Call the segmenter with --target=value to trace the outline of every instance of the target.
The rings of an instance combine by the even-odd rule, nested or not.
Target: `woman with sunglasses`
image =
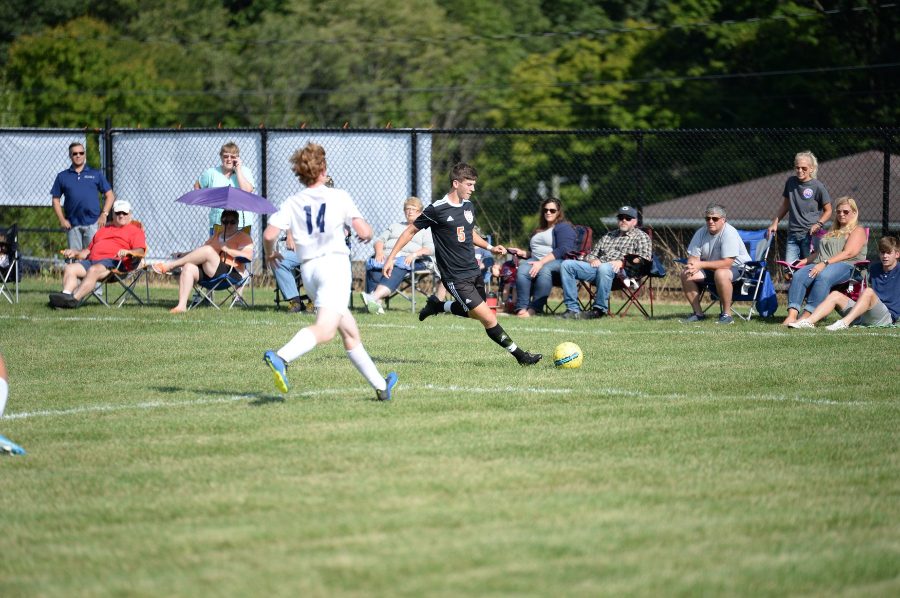
[[[867,236],[864,228],[858,225],[858,206],[853,198],[845,196],[837,199],[831,231],[820,239],[819,247],[807,257],[798,261],[803,267],[794,274],[788,293],[788,314],[782,325],[794,327],[802,310],[802,320],[808,319],[817,306],[826,298],[835,284],[845,281],[852,275],[854,263],[866,259]]]
[[[560,199],[549,197],[540,204],[539,223],[530,240],[530,253],[518,248],[507,248],[510,254],[526,259],[524,263],[518,265],[516,280],[516,314],[520,317],[530,317],[542,311],[553,286],[553,273],[559,273],[565,255],[576,250],[577,233],[573,225],[566,221]]]
[[[217,231],[201,246],[179,257],[173,261],[153,264],[152,269],[159,274],[168,274],[181,267],[179,278],[179,297],[177,305],[169,311],[174,314],[186,312],[189,298],[196,282],[210,279],[226,274],[237,282],[243,275],[245,267],[237,258],[253,259],[253,240],[244,229],[238,227],[239,214],[234,210],[224,210],[221,216],[221,229]]]
[[[817,247],[819,236],[831,215],[832,209],[830,196],[825,186],[816,178],[818,165],[815,155],[808,151],[796,153],[794,164],[796,175],[789,177],[785,184],[782,204],[769,229],[770,234],[775,234],[780,220],[789,213],[788,237],[786,242],[785,261],[792,264],[798,260],[809,256],[812,247]]]

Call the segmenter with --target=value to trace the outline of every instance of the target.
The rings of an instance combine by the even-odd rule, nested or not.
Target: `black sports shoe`
[[[420,321],[424,321],[427,317],[441,313],[443,310],[443,302],[434,295],[430,295],[427,299],[426,304],[420,311],[418,317]]]
[[[608,313],[604,311],[595,307],[588,311],[580,312],[580,319],[597,319],[605,317]]]
[[[532,354],[526,351],[522,355],[521,357],[517,358],[519,364],[523,366],[533,365],[539,362],[542,358],[542,354]]]
[[[582,312],[580,311],[567,310],[562,314],[558,317],[562,319],[580,319],[582,316]]]
[[[73,295],[59,292],[49,294],[49,302],[52,307],[60,309],[70,309],[75,308],[79,305],[79,300],[75,299]]]

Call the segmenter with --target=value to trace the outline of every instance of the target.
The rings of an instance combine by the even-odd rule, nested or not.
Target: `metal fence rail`
[[[602,130],[557,131],[461,130],[155,129],[107,129],[97,131],[1,129],[5,181],[0,184],[0,226],[19,223],[24,254],[38,258],[51,258],[66,241],[51,210],[49,191],[55,174],[68,166],[65,140],[86,140],[90,164],[104,169],[118,196],[131,200],[137,217],[147,226],[151,257],[201,244],[208,233],[206,213],[173,201],[191,188],[203,170],[218,164],[219,146],[231,140],[239,144],[243,161],[254,173],[258,192],[278,204],[301,187],[289,171],[288,156],[308,141],[320,142],[328,151],[329,173],[353,196],[376,231],[403,217],[401,207],[407,195],[419,195],[426,203],[443,195],[449,186],[447,172],[458,160],[472,163],[480,173],[475,199],[480,227],[499,242],[523,246],[537,222],[537,209],[542,197],[561,197],[568,219],[602,232],[613,224],[616,208],[626,203],[638,207],[645,223],[672,233],[700,226],[703,207],[712,200],[728,207],[730,222],[750,229],[768,225],[780,204],[785,179],[791,175],[794,153],[811,149],[819,159],[819,177],[834,199],[846,194],[855,197],[861,209],[861,220],[873,229],[873,238],[900,229],[900,156],[895,155],[899,128],[847,129],[777,129],[634,131]],[[354,259],[365,259],[372,248],[354,244]],[[260,240],[264,219],[257,220],[253,237]]]

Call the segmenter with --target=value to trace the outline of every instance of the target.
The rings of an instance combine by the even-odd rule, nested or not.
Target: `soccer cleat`
[[[693,314],[690,316],[682,320],[682,323],[694,323],[699,322],[706,319],[706,314]]]
[[[542,358],[542,354],[532,354],[526,351],[524,351],[521,357],[517,358],[519,364],[523,366],[532,365],[537,364]]]
[[[802,319],[794,322],[789,323],[788,327],[796,329],[812,329],[816,326],[807,319]]]
[[[266,351],[264,355],[264,361],[270,368],[274,375],[274,382],[277,389],[283,393],[288,393],[289,386],[286,369],[286,365],[282,359],[273,351]]]
[[[23,448],[2,435],[0,435],[0,454],[19,455],[26,455],[26,452]]]
[[[430,295],[427,299],[426,305],[419,313],[419,320],[424,321],[427,317],[441,313],[443,310],[443,302],[434,295]]]
[[[380,401],[390,401],[392,398],[392,391],[398,382],[398,375],[394,372],[390,372],[386,378],[385,377],[386,386],[385,390],[376,390],[376,399]]]

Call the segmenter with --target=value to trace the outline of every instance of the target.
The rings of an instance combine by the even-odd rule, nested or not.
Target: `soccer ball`
[[[580,348],[577,344],[570,342],[563,342],[556,347],[554,351],[554,365],[559,368],[572,369],[580,367],[583,360],[583,354]]]

